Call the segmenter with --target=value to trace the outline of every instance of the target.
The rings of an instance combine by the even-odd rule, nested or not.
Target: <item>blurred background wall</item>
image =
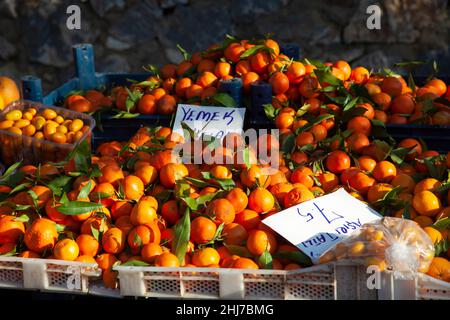
[[[181,57],[176,48],[177,42],[189,51],[204,49],[210,44],[221,41],[227,33],[241,38],[250,37],[261,37],[267,33],[273,33],[275,39],[285,43],[296,43],[300,45],[303,56],[319,59],[346,59],[354,66],[362,64],[376,68],[388,66],[404,60],[437,60],[441,73],[450,75],[449,31],[450,27],[449,11],[450,7],[448,0],[338,0],[330,1],[294,0],[87,0],[83,1],[67,0],[0,0],[0,74],[12,76],[16,79],[27,73],[42,77],[45,92],[74,75],[71,45],[82,42],[94,43],[97,71],[141,71],[144,65],[179,61]],[[75,3],[81,7],[81,30],[68,30],[66,26],[66,7]],[[381,30],[370,30],[366,29],[367,7],[375,3],[382,8]]]

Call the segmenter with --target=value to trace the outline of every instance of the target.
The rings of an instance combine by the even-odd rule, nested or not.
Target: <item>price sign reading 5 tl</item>
[[[381,216],[362,202],[354,198],[343,189],[340,189],[335,192],[303,203],[280,212],[263,220],[264,223],[296,246],[307,255],[315,262],[325,252],[339,242],[346,238],[366,223],[372,222],[381,218]]]

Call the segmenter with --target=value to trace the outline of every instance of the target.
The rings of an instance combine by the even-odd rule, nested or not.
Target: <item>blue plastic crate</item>
[[[249,115],[247,125],[249,128],[260,129],[265,129],[274,128],[274,124],[272,120],[268,119],[265,113],[263,105],[272,103],[272,87],[269,83],[262,81],[258,81],[250,85],[250,94],[251,106],[249,111]]]
[[[68,81],[44,96],[42,92],[41,79],[31,76],[26,76],[22,78],[22,89],[24,97],[29,100],[40,102],[49,105],[62,105],[66,96],[74,91],[96,89],[109,90],[116,86],[127,85],[131,84],[131,81],[143,81],[153,74],[149,73],[95,73],[93,46],[90,44],[81,44],[73,46],[73,51],[76,68],[76,77]],[[102,125],[95,128],[93,134],[93,145],[98,145],[100,141],[109,141],[113,140],[126,141],[142,126],[170,126],[171,116],[155,115],[144,115],[131,119],[114,119],[112,114],[102,114],[100,121]]]
[[[296,44],[292,43],[289,43],[285,44],[280,44],[280,52],[291,58],[295,60],[299,60],[301,53],[300,46]]]
[[[391,124],[386,126],[388,132],[395,140],[400,141],[403,139],[408,138],[422,139],[425,142],[428,149],[437,151],[441,153],[446,153],[450,151],[450,127],[446,126],[422,125],[397,125]]]
[[[435,150],[442,153],[450,151],[450,126],[418,125],[401,125],[387,124],[386,127],[387,131],[395,140],[399,141],[405,138],[421,138],[430,150]],[[265,128],[274,128],[274,123],[266,117],[263,106],[272,103],[272,88],[270,84],[266,82],[257,82],[251,85],[251,107],[249,111],[248,127],[251,127],[256,129]],[[421,84],[425,81],[425,77],[416,77],[416,82]],[[440,78],[448,84],[450,79],[447,77],[442,77]]]
[[[22,89],[24,97],[30,100],[44,103],[50,105],[62,105],[66,96],[74,91],[94,89],[98,89],[109,90],[116,86],[130,85],[132,81],[142,82],[152,75],[151,73],[96,73],[94,63],[94,53],[92,44],[78,44],[73,47],[73,52],[77,76],[44,96],[42,92],[42,84],[39,78],[32,76],[24,76],[22,79]],[[159,115],[141,115],[135,118],[129,119],[115,119],[113,113],[108,114],[102,114],[100,120],[101,126],[97,126],[94,130],[93,135],[93,145],[96,146],[102,142],[114,140],[125,141],[129,139],[141,126],[170,126],[173,116]],[[233,79],[228,81],[223,81],[219,87],[219,91],[229,94],[240,106],[242,102],[242,81],[239,79]]]
[[[407,138],[420,138],[425,142],[428,149],[437,151],[443,153],[450,151],[450,126],[440,126],[432,125],[412,124],[402,125],[394,124],[387,124],[386,127],[388,133],[397,141]],[[422,76],[415,76],[414,81],[419,85],[423,85],[426,81],[426,77]],[[450,78],[446,76],[439,78],[449,84]],[[404,76],[405,80],[407,77],[405,74]]]
[[[170,126],[171,116],[155,115],[141,115],[135,118],[129,119],[115,119],[113,113],[108,114],[102,114],[100,121],[101,125],[96,127],[94,131],[94,141],[99,141],[99,139],[108,140],[112,140],[127,141],[141,126]],[[95,74],[95,86],[90,88],[103,88],[108,90],[115,86],[118,86],[130,84],[130,79],[137,81],[143,81],[149,77],[149,74],[141,74],[137,73],[133,74],[125,73],[121,74],[115,73],[108,73],[104,74]],[[53,105],[54,104],[61,104],[66,96],[72,91],[77,90],[77,88],[81,88],[79,79],[76,78],[69,81],[57,89],[52,91],[43,99],[45,104]]]

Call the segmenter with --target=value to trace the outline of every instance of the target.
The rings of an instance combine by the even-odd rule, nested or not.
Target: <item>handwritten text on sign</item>
[[[360,228],[363,224],[378,220],[381,216],[362,202],[354,198],[343,189],[340,189],[335,192],[303,203],[285,210],[269,217],[263,220],[264,223],[296,246],[311,258],[315,262],[324,253],[336,244],[349,236],[354,231]]]
[[[205,134],[220,139],[230,132],[242,132],[245,114],[245,108],[233,108],[210,106],[200,106],[179,104],[177,110],[173,128],[174,131],[182,135],[183,135],[183,130],[181,126],[181,122],[185,122],[199,137]]]

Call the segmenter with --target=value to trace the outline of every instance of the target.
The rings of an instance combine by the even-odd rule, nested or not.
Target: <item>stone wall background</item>
[[[73,76],[74,70],[71,45],[82,42],[94,43],[97,71],[141,71],[143,66],[150,63],[159,65],[169,62],[178,62],[181,57],[176,49],[177,42],[189,51],[200,50],[215,42],[220,42],[226,33],[241,37],[261,37],[267,33],[274,33],[274,38],[285,43],[299,43],[304,56],[319,59],[345,59],[356,65],[362,64],[377,68],[391,65],[404,60],[437,60],[442,74],[450,74],[449,30],[450,26],[449,12],[450,6],[448,0],[338,0],[330,1],[293,0],[47,0],[0,0],[0,73],[19,79],[21,75],[30,74],[42,77],[45,92]],[[369,30],[365,27],[367,18],[366,9],[371,4],[378,4],[383,10],[381,30]],[[73,3],[81,6],[81,30],[67,30],[66,25],[66,8]],[[423,68],[420,73],[427,72]]]

